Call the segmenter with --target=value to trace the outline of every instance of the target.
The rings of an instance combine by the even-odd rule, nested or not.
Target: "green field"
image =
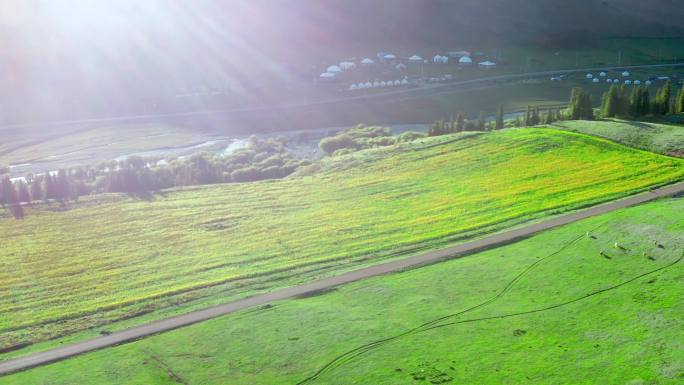
[[[567,130],[601,137],[633,147],[667,155],[680,157],[684,157],[684,126],[682,125],[629,121],[612,120],[610,121],[597,121],[593,122],[579,121],[564,121],[555,123],[553,126]]]
[[[146,201],[117,195],[87,197],[67,211],[41,206],[29,208],[26,220],[16,221],[6,215],[0,219],[4,239],[0,255],[5,267],[0,272],[0,340],[6,349],[71,334],[90,328],[84,336],[92,335],[115,320],[134,318],[126,323],[106,326],[110,330],[162,316],[281,287],[437,247],[585,205],[623,196],[638,190],[684,178],[684,162],[625,147],[588,136],[547,129],[517,129],[479,135],[471,133],[420,140],[395,147],[364,151],[323,161],[321,170],[313,176],[255,183],[234,184],[169,192]]]
[[[684,300],[684,253],[684,198],[666,199],[577,222],[511,245],[435,265],[357,282],[318,296],[289,300],[233,314],[122,346],[92,353],[0,379],[2,385],[75,384],[83,385],[240,384],[294,384],[309,378],[330,363],[335,363],[308,384],[678,384],[684,380]],[[396,337],[353,356],[343,354],[374,341]]]

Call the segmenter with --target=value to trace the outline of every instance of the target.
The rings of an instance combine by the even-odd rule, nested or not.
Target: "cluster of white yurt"
[[[449,58],[447,56],[435,55],[433,58],[433,62],[437,64],[446,64],[449,62]]]
[[[356,64],[354,62],[348,61],[344,61],[339,64],[339,66],[340,68],[345,71],[354,69],[356,68]]]
[[[372,89],[383,88],[404,86],[409,84],[408,78],[394,80],[382,81],[376,80],[372,82],[369,81],[353,84],[349,86],[349,90],[351,91],[368,89]]]

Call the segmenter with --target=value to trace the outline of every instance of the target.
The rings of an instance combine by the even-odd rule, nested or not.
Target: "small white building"
[[[620,82],[620,80],[618,79],[613,79],[613,83],[619,84]]]
[[[491,69],[496,68],[497,64],[494,62],[488,60],[486,61],[485,61],[478,63],[478,67],[480,68],[487,69]]]
[[[336,78],[336,74],[334,73],[329,72],[325,72],[321,74],[320,73],[319,79],[324,80],[333,80]]]
[[[364,58],[361,62],[362,65],[370,65],[374,64],[374,60],[373,60],[369,58]]]
[[[421,57],[417,55],[410,56],[408,60],[415,63],[419,63],[424,61],[425,60]]]
[[[379,88],[380,86],[380,82],[376,80],[376,81],[373,82],[372,87],[375,88]]]
[[[408,85],[409,83],[408,79],[406,78],[405,78],[401,81],[401,85]]]
[[[394,82],[394,86],[399,86],[403,83],[399,80],[395,80]]]
[[[631,75],[629,71],[624,71],[622,74],[623,77],[629,77]]]
[[[607,75],[607,73],[605,72],[600,72],[599,75],[601,77],[606,77]]]
[[[595,78],[591,80],[593,81],[591,82],[595,83],[599,83],[599,79],[597,78]]]
[[[641,85],[641,81],[639,80],[635,80],[633,84],[636,85]]]
[[[645,85],[649,86],[652,85],[652,81],[651,80],[647,80],[645,83]]]
[[[382,88],[387,86],[387,83],[385,81],[381,81],[380,83],[380,87]]]
[[[364,83],[364,88],[367,89],[373,88],[373,83],[370,82],[370,81],[366,81],[368,82]]]
[[[357,88],[357,89],[361,90],[366,88],[365,83],[361,82],[362,83],[358,83]]]
[[[334,74],[343,72],[342,68],[336,65],[332,65],[328,67],[327,70],[328,73],[332,73]]]
[[[354,62],[347,61],[343,61],[345,62],[341,62],[339,65],[340,68],[345,71],[353,69],[357,66],[356,65]]]
[[[608,78],[610,79],[606,79],[606,83],[612,83],[612,79]]]
[[[352,84],[349,86],[349,90],[352,91],[358,90],[358,86],[356,84]]]
[[[585,77],[588,79],[593,79],[594,75],[593,77],[593,74],[589,73],[587,73]]]
[[[632,81],[630,80],[625,80],[624,83],[626,85],[631,85],[632,83]]]
[[[392,61],[390,60],[395,60],[398,58],[395,55],[391,54],[387,54],[383,56],[383,59],[385,60]]]
[[[473,62],[472,63],[472,59],[468,56],[464,56],[459,59],[459,65],[464,66],[471,66]]]

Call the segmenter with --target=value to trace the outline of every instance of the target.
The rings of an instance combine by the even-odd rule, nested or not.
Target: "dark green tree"
[[[485,131],[486,129],[486,123],[485,116],[484,112],[480,112],[480,114],[477,123],[477,130],[480,131]]]
[[[461,112],[459,112],[457,116],[456,123],[456,130],[457,132],[461,132],[465,130],[465,115]]]
[[[32,200],[26,183],[22,181],[20,181],[17,186],[17,194],[18,202],[29,203],[31,203]]]
[[[503,106],[499,105],[496,112],[495,127],[496,130],[500,130],[504,128],[504,113]]]
[[[674,110],[675,113],[684,113],[684,86],[682,86],[679,90],[676,97],[675,101]]]
[[[668,113],[670,109],[671,95],[671,84],[668,80],[657,92],[653,106],[653,114],[664,115]]]
[[[44,177],[40,176],[36,176],[31,183],[31,196],[33,201],[42,200],[44,199],[44,195],[43,186]]]

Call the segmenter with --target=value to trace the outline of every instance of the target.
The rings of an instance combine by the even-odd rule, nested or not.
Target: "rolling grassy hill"
[[[169,191],[148,201],[117,195],[103,195],[84,199],[67,211],[41,206],[31,207],[25,221],[0,218],[3,240],[0,257],[5,266],[0,273],[0,343],[5,350],[87,330],[81,337],[98,333],[98,327],[119,328],[147,320],[297,283],[437,247],[599,201],[617,198],[648,187],[684,178],[684,162],[625,147],[588,136],[548,129],[521,129],[482,134],[470,133],[425,139],[394,147],[364,151],[323,161],[317,174],[290,179]],[[128,319],[127,323],[105,326],[114,321]]]
[[[320,373],[305,384],[597,384],[679,384],[684,378],[683,340],[684,253],[684,198],[673,198],[634,207],[568,225],[511,245],[422,268],[356,282],[318,296],[283,301],[268,307],[247,310],[122,346],[92,353],[0,379],[0,385],[123,384],[138,385],[185,384],[295,384]],[[386,337],[394,339],[359,351],[358,355],[343,354]]]
[[[601,137],[633,147],[642,149],[653,152],[679,157],[684,157],[684,126],[675,124],[666,124],[632,121],[624,121],[617,120],[613,121],[597,121],[593,122],[579,121],[569,121],[557,122],[553,126],[570,131],[582,133]]]

